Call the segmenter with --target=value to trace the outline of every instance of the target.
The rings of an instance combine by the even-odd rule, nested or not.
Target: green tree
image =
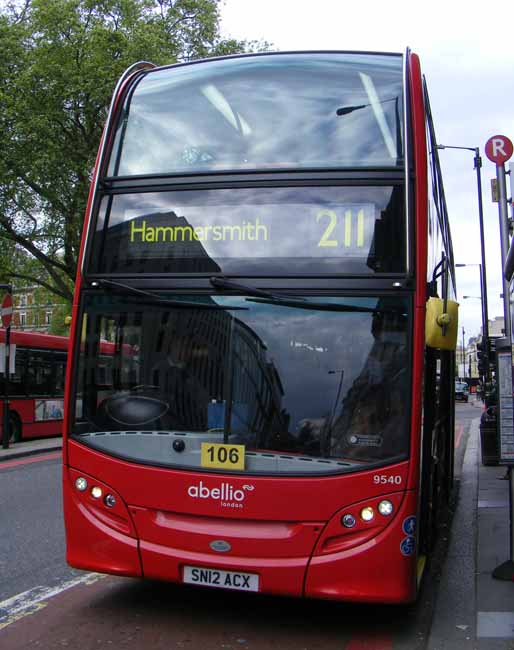
[[[71,315],[69,305],[63,304],[54,308],[48,333],[50,334],[64,336],[69,336],[70,327],[67,318],[71,319]]]
[[[17,0],[0,6],[0,200],[0,278],[39,284],[67,301],[71,301],[83,220],[94,162],[113,89],[118,78],[127,67],[138,60],[150,60],[157,64],[166,64],[201,57],[267,48],[265,43],[221,39],[219,27],[219,0],[25,0]]]

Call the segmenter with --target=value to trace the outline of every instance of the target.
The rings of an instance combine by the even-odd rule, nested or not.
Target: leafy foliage
[[[219,29],[219,0],[24,0],[17,0],[0,7],[0,191],[0,281],[27,282],[38,284],[71,302],[82,226],[94,161],[112,92],[118,78],[129,65],[139,60],[150,60],[159,65],[201,57],[267,48],[267,44],[221,39]]]

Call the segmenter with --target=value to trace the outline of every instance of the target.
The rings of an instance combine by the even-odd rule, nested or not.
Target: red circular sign
[[[3,299],[1,307],[1,312],[2,324],[6,329],[10,325],[13,311],[13,305],[12,298],[11,294],[6,294]]]
[[[485,152],[488,158],[497,165],[501,165],[511,158],[514,151],[514,145],[508,137],[501,135],[495,135],[488,139],[485,146]]]

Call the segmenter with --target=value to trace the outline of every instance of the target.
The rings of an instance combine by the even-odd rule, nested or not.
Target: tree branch
[[[11,271],[8,269],[6,269],[7,274],[11,278],[26,280],[30,282],[34,283],[48,290],[52,293],[60,296],[69,302],[72,302],[73,298],[73,290],[63,291],[55,286],[45,281],[40,279],[39,277],[21,273],[16,271]]]

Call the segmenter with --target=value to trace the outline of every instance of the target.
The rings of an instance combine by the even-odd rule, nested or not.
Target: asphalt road
[[[33,462],[37,457],[29,457],[30,462],[26,462],[21,459],[14,465],[9,462],[0,465],[0,602],[9,597],[40,585],[52,587],[80,573],[69,568],[64,561],[64,528],[62,514],[61,465],[60,454],[55,453],[52,459]]]
[[[61,501],[61,467],[59,458],[37,461],[34,456],[30,462],[0,468],[0,520],[1,524],[0,585],[0,647],[4,650],[47,649],[71,646],[86,650],[108,647],[134,649],[150,646],[156,649],[185,648],[190,650],[227,649],[342,650],[423,650],[427,641],[437,591],[438,567],[435,562],[415,605],[400,607],[351,605],[320,601],[305,601],[258,595],[189,588],[170,584],[111,577],[102,577],[73,570],[66,566]],[[479,416],[479,407],[472,404],[458,404],[456,433],[457,451],[457,474],[471,419]],[[444,540],[439,553],[439,562],[444,560]]]

